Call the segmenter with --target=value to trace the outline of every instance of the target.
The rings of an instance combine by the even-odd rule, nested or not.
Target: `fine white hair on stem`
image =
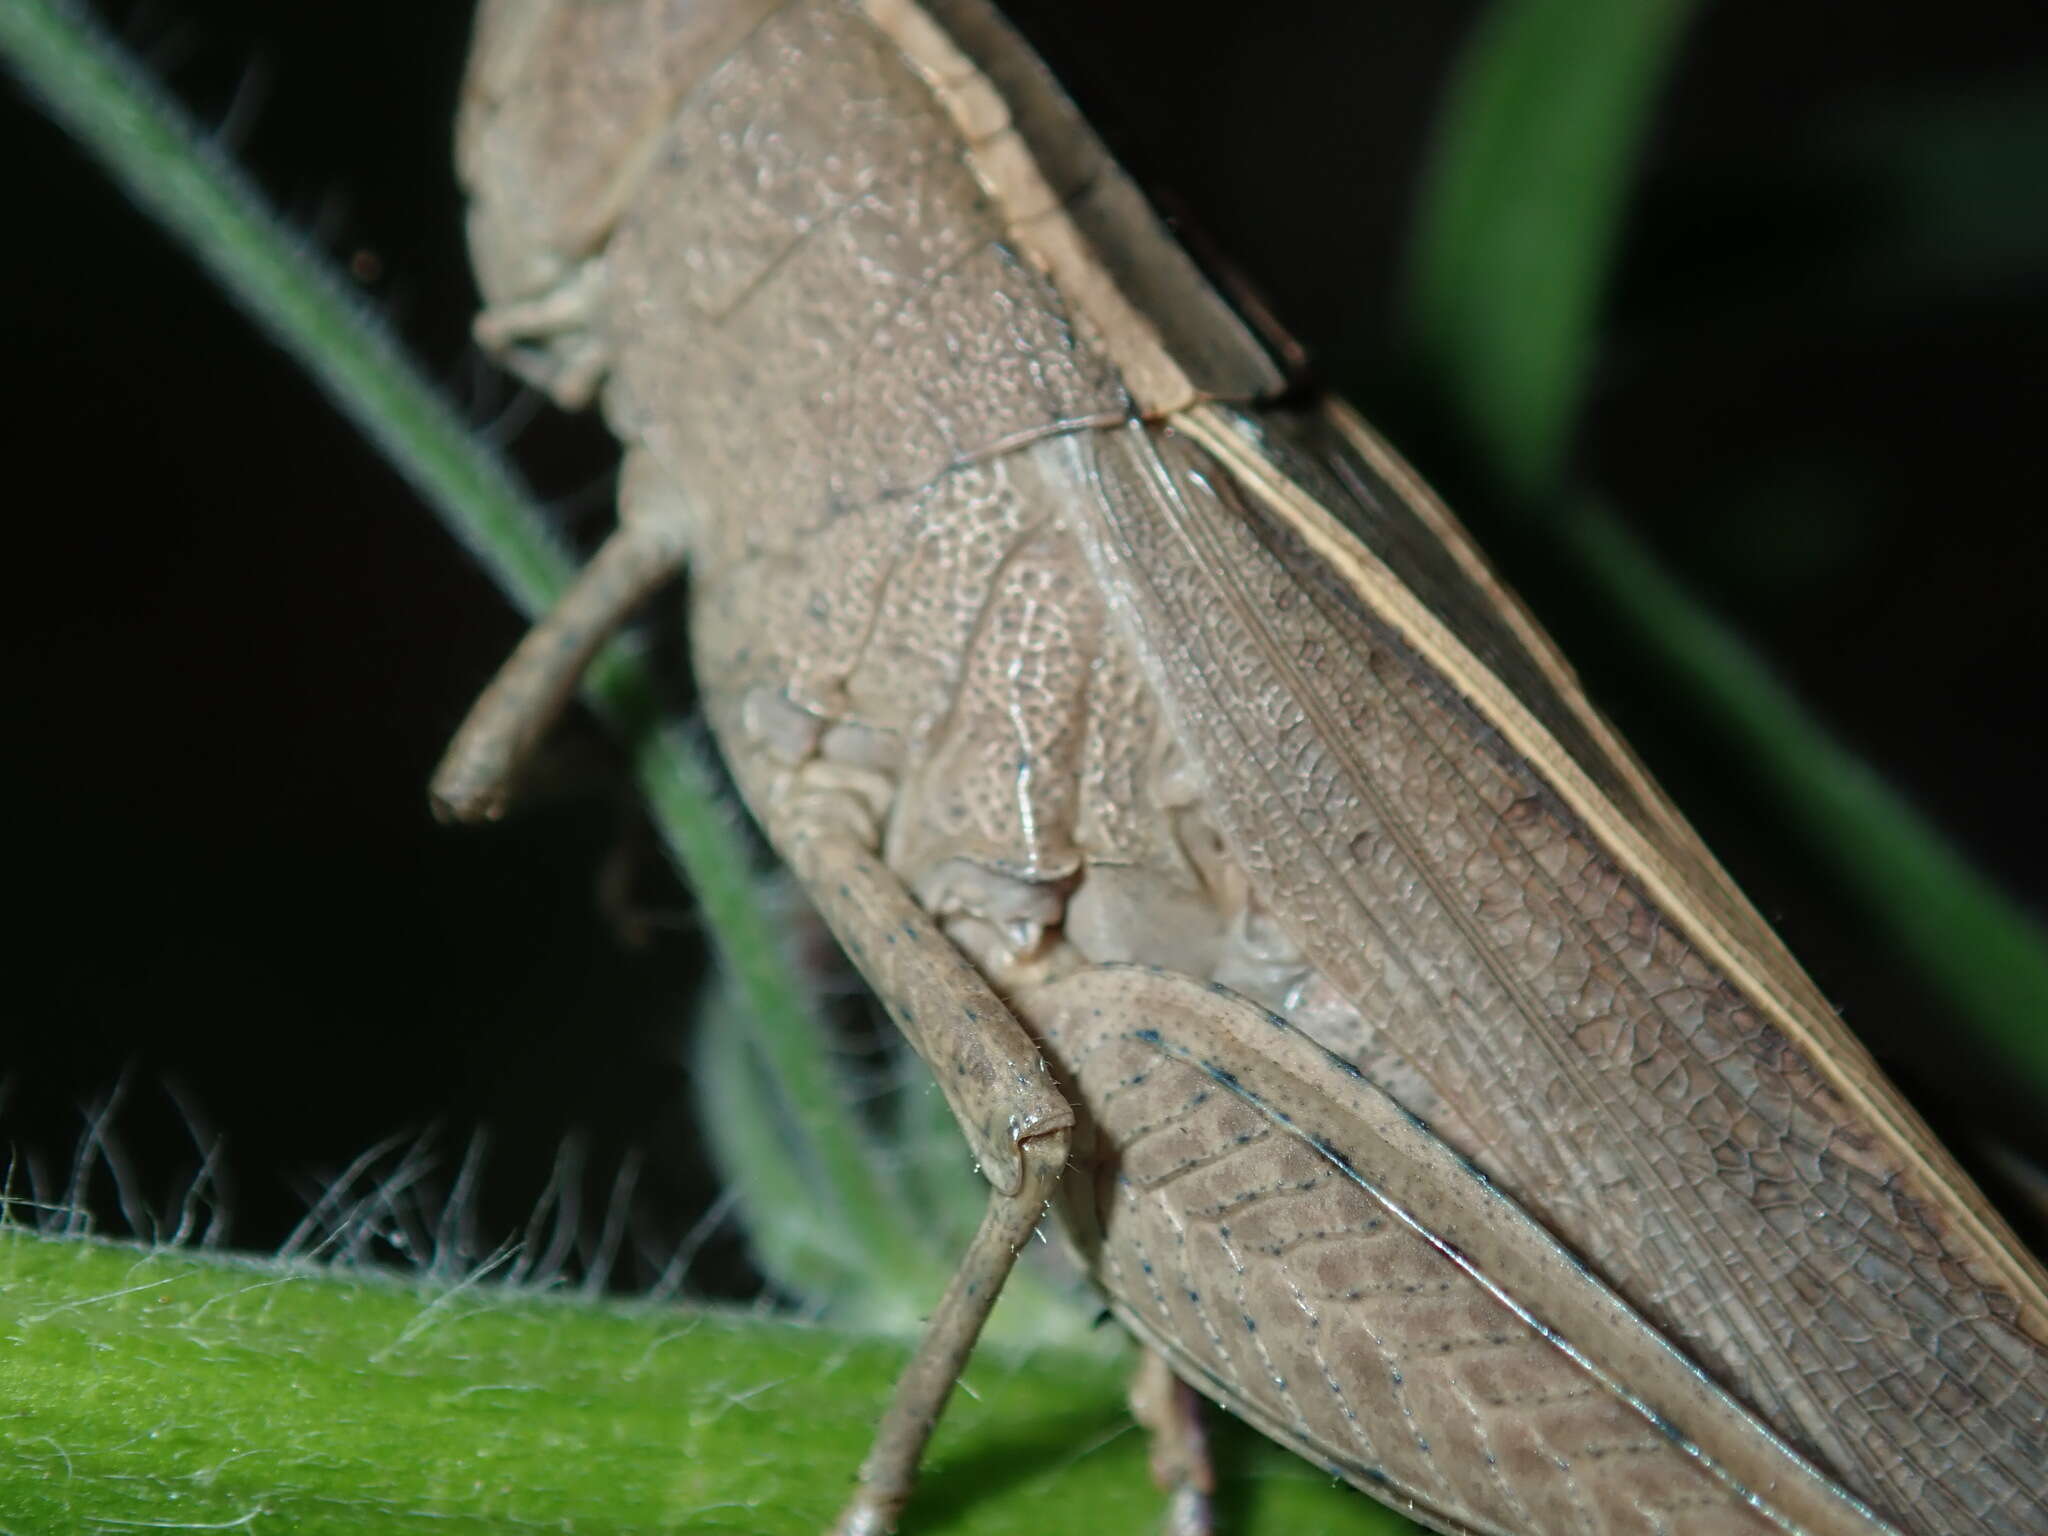
[[[395,1267],[435,1284],[475,1284],[484,1270],[504,1289],[535,1291],[573,1285],[579,1295],[593,1299],[619,1288],[622,1255],[637,1261],[640,1273],[654,1277],[655,1296],[674,1295],[699,1249],[732,1207],[724,1197],[692,1225],[675,1254],[645,1236],[638,1194],[646,1154],[627,1150],[609,1179],[603,1200],[591,1200],[586,1186],[593,1173],[586,1137],[574,1131],[560,1140],[544,1186],[517,1233],[493,1241],[483,1229],[483,1193],[492,1138],[480,1129],[466,1139],[449,1175],[443,1137],[434,1131],[386,1138],[304,1193],[307,1210],[278,1254],[282,1259],[317,1261],[344,1268]]]
[[[584,1255],[584,1271],[579,1290],[584,1297],[595,1298],[608,1287],[625,1232],[633,1194],[636,1188],[642,1163],[641,1153],[636,1149],[626,1153],[614,1178],[601,1225],[592,1244]]]
[[[146,1166],[131,1154],[121,1123],[135,1111],[134,1072],[130,1067],[101,1098],[80,1106],[81,1127],[64,1161],[62,1184],[52,1175],[49,1149],[9,1146],[4,1180],[0,1178],[0,1222],[19,1222],[46,1236],[76,1238],[107,1236],[135,1241],[152,1248],[218,1248],[226,1238],[229,1216],[221,1143],[176,1084],[162,1084],[162,1091],[193,1144],[196,1161],[182,1168],[172,1159],[154,1156]],[[0,1110],[4,1110],[11,1083],[0,1083]]]
[[[501,385],[502,376],[495,367],[488,366],[481,353],[471,351],[464,375],[470,386],[457,391],[458,397],[464,399],[476,424],[473,430],[495,450],[508,450],[537,418],[548,403],[545,396],[530,388],[521,388],[506,394]]]
[[[114,1119],[129,1080],[126,1071],[100,1111],[92,1118],[87,1134],[98,1143],[100,1159],[107,1170],[114,1189],[116,1202],[128,1230],[138,1239],[153,1246],[160,1241],[159,1220]],[[90,1190],[80,1188],[74,1196],[81,1206],[90,1206]]]
[[[229,157],[238,158],[254,129],[256,121],[268,104],[276,70],[270,58],[260,51],[249,56],[245,62],[227,108],[214,128],[212,137],[215,147]]]
[[[194,1246],[209,1249],[224,1245],[228,1239],[233,1192],[228,1180],[223,1137],[211,1127],[193,1095],[174,1076],[163,1079],[162,1090],[176,1110],[201,1160],[196,1170],[186,1182],[177,1202],[180,1215],[168,1242],[171,1247]],[[203,1204],[208,1213],[205,1228],[197,1231],[198,1213]]]
[[[551,1285],[560,1275],[565,1262],[573,1251],[577,1226],[580,1219],[585,1151],[583,1137],[573,1132],[562,1140],[547,1184],[527,1224],[521,1257],[510,1278],[512,1284],[537,1288]]]
[[[98,1109],[84,1111],[85,1127],[74,1146],[68,1185],[62,1200],[72,1209],[63,1234],[74,1237],[89,1235],[93,1226],[90,1211],[90,1186],[104,1152],[106,1123],[119,1104],[125,1090],[127,1075],[125,1071]]]
[[[736,1206],[737,1189],[727,1186],[691,1227],[658,1271],[656,1279],[646,1293],[647,1299],[654,1302],[666,1301],[683,1292],[691,1268],[702,1249],[731,1216]]]
[[[304,1213],[271,1253],[280,1262],[394,1270],[433,1284],[529,1291],[568,1287],[591,1301],[638,1279],[658,1301],[681,1293],[699,1252],[735,1209],[731,1192],[718,1196],[674,1244],[639,1198],[647,1153],[630,1148],[608,1175],[592,1167],[586,1137],[573,1132],[560,1140],[543,1188],[516,1231],[486,1231],[484,1191],[493,1138],[479,1127],[457,1144],[436,1127],[385,1136],[334,1172],[302,1182]],[[228,1151],[187,1089],[171,1081],[160,1086],[193,1149],[193,1161],[181,1169],[154,1152],[147,1160],[134,1155],[122,1128],[142,1107],[132,1069],[80,1110],[82,1126],[68,1150],[8,1145],[0,1161],[0,1221],[56,1238],[131,1240],[157,1252],[220,1249],[229,1232]],[[12,1094],[13,1080],[0,1078],[0,1108]],[[593,1177],[604,1178],[602,1199],[586,1187]]]
[[[438,1281],[460,1272],[480,1249],[477,1223],[483,1167],[489,1147],[489,1133],[480,1127],[470,1135],[452,1185],[436,1220],[427,1274]]]
[[[326,1182],[304,1216],[279,1247],[278,1258],[288,1260],[304,1257],[316,1257],[337,1240],[336,1213],[357,1179],[404,1140],[402,1134],[388,1137],[362,1152],[336,1177]]]

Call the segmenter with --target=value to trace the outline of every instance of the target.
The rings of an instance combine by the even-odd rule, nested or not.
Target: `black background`
[[[492,1132],[481,1224],[504,1231],[521,1222],[568,1135],[585,1137],[593,1199],[632,1149],[647,1153],[637,1234],[658,1255],[709,1198],[681,1063],[703,946],[684,920],[638,951],[620,945],[592,895],[601,862],[634,820],[594,730],[571,736],[554,788],[499,829],[450,832],[429,819],[421,787],[450,728],[517,634],[517,622],[433,519],[296,372],[17,94],[0,103],[10,563],[4,649],[11,994],[0,1029],[0,1139],[13,1149],[17,1185],[63,1186],[84,1113],[125,1083],[115,1123],[146,1198],[161,1203],[195,1162],[187,1121],[227,1139],[233,1242],[272,1247],[303,1211],[304,1192],[381,1138],[439,1125],[448,1158],[477,1126]],[[2041,731],[2048,561],[2039,458],[2048,316],[2048,24],[2028,0],[1821,8],[1727,0],[1706,6],[1662,111],[1631,220],[1573,473],[1624,512],[1832,727],[2035,913],[2047,894]],[[1502,510],[1440,413],[1401,379],[1388,322],[1430,110],[1475,7],[1420,0],[1213,8],[1060,0],[1025,18],[1130,161],[1186,208],[1487,538]],[[605,517],[610,447],[597,427],[535,409],[477,359],[447,139],[469,8],[417,0],[168,0],[99,8],[376,306],[478,421],[498,422],[532,482],[586,538]],[[1966,1150],[1992,1139],[2042,1149],[2037,1100],[1981,1051],[1853,910],[1731,757],[1690,723],[1538,538],[1500,533],[1498,553],[1628,732],[1857,1026]],[[681,913],[685,898],[645,871],[641,899]],[[90,1192],[102,1228],[123,1224],[107,1179]],[[745,1287],[729,1247],[703,1283]]]

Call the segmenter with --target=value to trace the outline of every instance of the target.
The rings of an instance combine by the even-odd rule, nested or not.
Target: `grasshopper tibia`
[[[429,793],[437,815],[448,821],[492,820],[504,814],[520,767],[561,712],[594,656],[642,602],[674,575],[684,563],[686,518],[673,500],[628,497],[635,480],[631,458],[622,477],[622,498],[627,514],[549,613],[533,626],[471,708],[436,770]]]

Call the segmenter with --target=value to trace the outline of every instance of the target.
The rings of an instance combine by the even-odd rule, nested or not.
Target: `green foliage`
[[[743,1532],[753,1536],[815,1536],[832,1518],[905,1351],[902,1345],[738,1312],[562,1301],[482,1283],[428,1290],[381,1278],[47,1238],[0,1228],[0,1351],[4,1351],[7,1435],[0,1465],[0,1526],[17,1533],[172,1528],[321,1533]],[[912,1531],[1150,1530],[1160,1507],[1122,1405],[1119,1362],[1047,1349],[1020,1356],[994,1349],[978,1355],[937,1439]],[[1359,1501],[1298,1461],[1248,1438],[1231,1446],[1242,1532],[1345,1528]]]
[[[1643,649],[1683,706],[1709,721],[1730,763],[1751,774],[1782,808],[1785,820],[1886,934],[1942,989],[1962,1019],[2044,1086],[2048,1079],[2048,945],[2040,930],[1875,774],[1817,724],[1749,649],[1681,586],[1616,518],[1564,480],[1569,436],[1596,343],[1599,309],[1640,141],[1690,8],[1683,0],[1499,0],[1475,34],[1448,93],[1418,216],[1410,273],[1409,339],[1418,371],[1447,402],[1467,443],[1498,485],[1578,559],[1587,586],[1615,623],[1615,643]],[[1953,166],[1970,158],[1943,153],[1961,126],[1951,113],[1923,120],[1881,155],[1872,141],[1852,146],[1912,191],[1946,235],[1954,226]],[[1993,262],[2039,246],[2039,214],[2022,211],[1973,246]],[[2006,108],[2026,144],[2042,137],[2039,112]]]
[[[1486,456],[1494,478],[1515,496],[1542,495],[1555,488],[1595,345],[1599,308],[1644,130],[1692,9],[1691,0],[1499,0],[1483,16],[1462,57],[1437,119],[1433,160],[1411,243],[1406,323],[1421,372]]]

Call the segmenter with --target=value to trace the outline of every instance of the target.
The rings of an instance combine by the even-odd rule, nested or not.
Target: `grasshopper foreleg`
[[[611,365],[610,350],[594,331],[593,322],[601,308],[608,276],[600,259],[584,263],[557,287],[533,299],[493,305],[478,316],[473,330],[479,345],[568,410],[580,410],[591,402]]]
[[[490,820],[502,814],[521,766],[566,704],[594,655],[640,604],[678,571],[685,559],[688,518],[681,501],[638,456],[629,456],[622,474],[622,519],[552,610],[531,628],[472,707],[437,768],[429,793],[438,814],[453,820]]]

